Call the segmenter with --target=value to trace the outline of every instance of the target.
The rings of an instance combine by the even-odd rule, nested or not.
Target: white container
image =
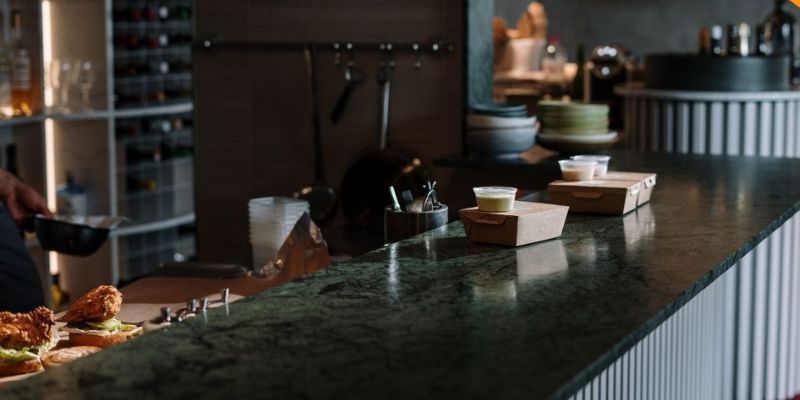
[[[513,210],[517,189],[512,187],[476,187],[472,189],[475,193],[477,206],[480,211],[489,212],[507,212]]]
[[[68,173],[66,183],[59,188],[56,194],[57,202],[57,210],[60,215],[69,216],[84,216],[88,215],[88,198],[86,189],[83,186],[76,183],[71,175]]]
[[[250,242],[252,247],[253,260],[255,268],[260,268],[268,262],[276,260],[278,252],[296,223],[304,213],[308,213],[310,209],[308,202],[292,198],[276,197],[265,197],[261,198],[251,199],[248,205],[249,217]]]
[[[598,163],[595,168],[594,177],[601,177],[606,175],[608,171],[608,167],[611,157],[604,155],[578,155],[570,157],[572,160],[581,161],[594,161]]]
[[[563,180],[568,181],[588,181],[593,179],[597,162],[594,161],[559,160],[559,164],[562,172]]]
[[[541,69],[542,54],[546,43],[544,39],[521,38],[519,39],[512,39],[509,43],[505,54],[510,60],[511,71],[518,72],[537,71]]]

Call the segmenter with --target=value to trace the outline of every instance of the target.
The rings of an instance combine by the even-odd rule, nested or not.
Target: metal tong
[[[437,181],[428,181],[425,187],[427,193],[423,202],[422,211],[430,211],[441,208],[441,205],[438,199],[438,195],[436,191]]]
[[[223,304],[227,306],[229,303],[229,288],[225,288],[220,291],[220,300],[211,300],[207,297],[188,299],[186,302],[186,306],[178,310],[173,314],[171,307],[165,306],[161,308],[161,315],[152,321],[155,323],[164,323],[181,322],[187,318],[195,315],[200,311],[205,312],[211,304]]]

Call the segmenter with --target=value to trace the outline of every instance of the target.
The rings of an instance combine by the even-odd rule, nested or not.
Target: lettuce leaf
[[[97,330],[112,332],[119,330],[123,331],[127,331],[136,328],[136,326],[122,323],[121,321],[115,318],[110,319],[105,321],[97,322],[85,322],[85,325],[92,329]]]
[[[27,361],[38,357],[53,349],[58,343],[60,339],[57,333],[53,332],[51,340],[38,346],[25,347],[20,349],[8,349],[0,347],[0,362],[10,363],[12,364]]]
[[[57,332],[54,332],[50,341],[41,345],[32,347],[36,354],[40,355],[40,356],[53,349],[58,344],[59,340],[59,336]]]
[[[37,358],[37,354],[31,352],[29,348],[17,349],[19,350],[11,349],[0,348],[0,362],[11,363],[18,363]]]

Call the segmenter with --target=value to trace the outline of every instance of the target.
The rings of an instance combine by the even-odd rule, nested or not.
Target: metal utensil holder
[[[442,226],[448,223],[448,207],[442,203],[441,206],[433,210],[416,213],[397,211],[387,207],[384,211],[384,243],[390,243],[402,240],[410,237]]]

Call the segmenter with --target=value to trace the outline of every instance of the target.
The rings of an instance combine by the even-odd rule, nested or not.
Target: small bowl
[[[562,172],[563,180],[568,181],[587,181],[592,180],[595,172],[595,169],[598,163],[594,161],[559,160],[559,164]]]
[[[473,190],[475,194],[477,206],[480,211],[489,212],[507,212],[513,210],[517,189],[512,187],[497,187],[490,186],[486,187],[474,187]]]
[[[523,128],[531,128],[535,126],[536,122],[536,117],[501,117],[476,114],[471,114],[466,116],[466,119],[468,127],[474,129],[500,129]]]
[[[466,143],[470,149],[482,155],[486,155],[495,158],[518,158],[520,153],[529,149],[534,145],[537,133],[536,127],[533,126],[524,128],[498,129],[491,129],[469,130],[466,135]]]
[[[593,161],[597,162],[597,166],[595,168],[594,177],[601,177],[606,175],[608,171],[608,167],[611,157],[604,155],[577,155],[571,157],[572,160],[579,161]]]

